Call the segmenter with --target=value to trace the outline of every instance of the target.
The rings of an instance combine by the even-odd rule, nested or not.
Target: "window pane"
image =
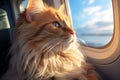
[[[69,0],[70,9],[71,9],[72,18],[73,26],[76,31],[77,36],[79,40],[83,43],[88,46],[95,47],[100,47],[104,46],[110,42],[113,34],[113,28],[114,30],[113,21],[113,13],[112,4],[112,0],[78,0],[72,1],[74,0]]]
[[[25,9],[27,4],[28,0],[24,0],[22,4],[23,8],[24,9]]]
[[[0,30],[7,29],[11,28],[10,27],[8,20],[8,19],[6,11],[0,8]]]
[[[54,0],[43,0],[46,4],[50,6],[54,6],[53,1]],[[28,0],[23,0],[22,6],[24,10],[25,9],[27,4]]]

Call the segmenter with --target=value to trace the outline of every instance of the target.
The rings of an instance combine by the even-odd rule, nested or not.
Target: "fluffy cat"
[[[26,9],[23,13],[20,14],[13,33],[14,34],[13,39],[13,43],[10,53],[11,51],[11,58],[8,71],[6,73],[2,78],[2,80],[98,80],[98,77],[92,66],[87,63],[86,63],[85,59],[83,55],[79,49],[79,46],[76,40],[76,37],[75,32],[71,26],[71,24],[69,18],[63,13],[64,9],[62,5],[58,10],[43,4],[42,0],[29,0]]]

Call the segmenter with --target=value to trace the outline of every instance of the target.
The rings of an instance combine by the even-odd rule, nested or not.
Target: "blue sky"
[[[23,7],[25,8],[27,4],[28,0],[24,0],[23,3]]]
[[[113,17],[112,4],[112,0],[69,0],[69,2],[71,10],[73,25],[76,30],[82,33],[110,33],[110,35],[113,31]]]

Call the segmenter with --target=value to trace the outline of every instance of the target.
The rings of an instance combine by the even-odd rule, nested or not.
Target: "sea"
[[[106,45],[111,41],[112,37],[112,35],[77,35],[77,37],[81,44],[83,44],[87,46],[96,47],[102,47]]]

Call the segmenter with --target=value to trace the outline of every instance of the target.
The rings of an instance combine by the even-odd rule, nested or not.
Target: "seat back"
[[[10,28],[8,20],[6,11],[2,9],[0,9],[0,77],[1,77],[3,73],[7,70],[7,64],[8,60],[7,62],[7,57],[10,45],[10,36],[9,32],[10,34],[9,28]]]

